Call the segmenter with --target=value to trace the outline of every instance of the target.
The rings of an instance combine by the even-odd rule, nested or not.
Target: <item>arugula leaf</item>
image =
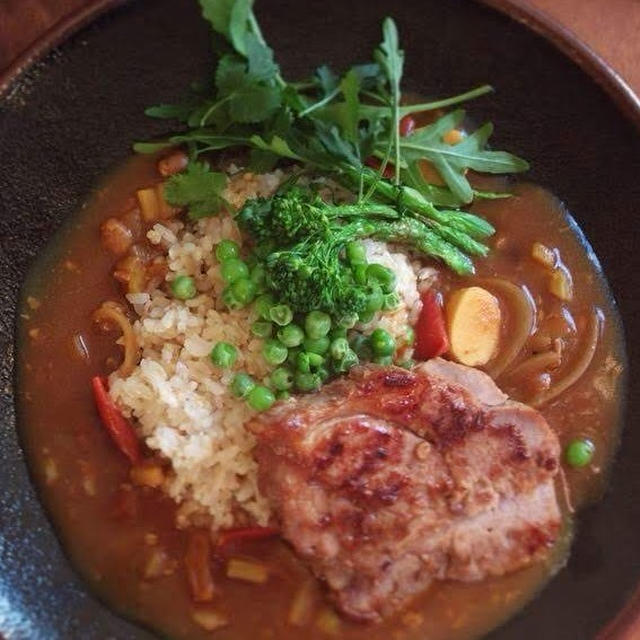
[[[255,135],[250,138],[250,143],[255,147],[262,150],[271,152],[280,156],[295,160],[304,160],[303,158],[293,151],[286,140],[279,136],[273,136],[269,142],[260,136]]]
[[[342,123],[343,131],[346,139],[355,144],[358,138],[358,127],[360,102],[359,98],[360,80],[356,72],[352,68],[345,76],[340,83],[340,89],[344,96],[345,100],[344,119]]]
[[[453,193],[464,204],[472,201],[474,193],[465,174],[468,169],[492,173],[507,173],[524,171],[529,167],[527,162],[507,152],[486,150],[486,144],[492,132],[492,125],[487,123],[457,144],[451,145],[443,141],[443,136],[447,131],[460,126],[466,113],[461,109],[445,115],[432,124],[416,130],[411,135],[401,139],[400,146],[403,162],[407,164],[420,159],[427,159],[433,164]]]
[[[338,76],[326,65],[323,65],[315,70],[315,75],[318,80],[324,96],[325,97],[333,93],[338,86],[339,82]]]
[[[373,55],[385,71],[388,80],[391,96],[391,111],[390,132],[389,137],[392,142],[394,154],[395,178],[395,184],[400,184],[400,142],[399,125],[400,117],[399,113],[401,93],[400,84],[403,73],[404,61],[404,52],[399,47],[399,40],[397,28],[394,21],[390,18],[386,18],[383,24],[383,41]]]
[[[196,219],[217,215],[222,207],[227,206],[222,194],[227,184],[227,177],[224,173],[212,172],[208,164],[204,162],[197,162],[191,161],[184,172],[173,175],[165,184],[164,195],[168,203],[174,206],[186,206],[189,211],[189,218]]]

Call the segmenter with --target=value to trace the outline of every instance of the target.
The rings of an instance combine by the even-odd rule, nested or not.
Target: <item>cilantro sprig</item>
[[[400,119],[406,115],[452,107],[492,91],[486,84],[459,95],[415,105],[401,105],[401,83],[405,58],[394,21],[388,17],[383,24],[383,39],[370,62],[352,66],[341,76],[325,65],[317,69],[311,78],[298,82],[285,81],[271,49],[265,41],[253,10],[253,0],[199,0],[204,16],[219,39],[220,52],[210,88],[194,90],[183,104],[151,106],[146,113],[152,117],[177,119],[184,129],[161,142],[135,144],[138,152],[153,152],[168,146],[186,145],[192,159],[185,173],[170,178],[167,190],[173,203],[189,207],[192,218],[210,214],[222,204],[223,180],[198,160],[206,152],[233,147],[251,148],[252,167],[263,172],[281,160],[295,161],[332,176],[358,192],[360,203],[384,203],[426,224],[437,239],[438,250],[431,253],[462,274],[474,270],[468,255],[484,255],[487,247],[481,242],[494,231],[483,218],[458,210],[478,197],[499,197],[503,194],[477,193],[468,180],[468,170],[504,174],[527,170],[527,162],[509,152],[492,150],[487,146],[493,128],[489,122],[464,136],[456,145],[445,142],[444,135],[453,129],[462,129],[466,112],[460,108],[440,116],[404,137],[400,135]],[[440,184],[430,183],[422,173],[421,163],[430,162],[442,180]],[[390,164],[394,168],[392,181],[383,177]],[[365,165],[377,162],[377,171]],[[442,256],[456,256],[454,261]]]

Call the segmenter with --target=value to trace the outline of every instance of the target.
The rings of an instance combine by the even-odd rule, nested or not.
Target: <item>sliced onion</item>
[[[568,372],[559,380],[552,385],[550,389],[536,396],[530,403],[532,406],[537,407],[548,402],[562,393],[579,380],[586,371],[591,363],[596,352],[601,330],[602,323],[598,311],[594,309],[591,315],[587,326],[585,339],[578,349],[579,355],[572,365]]]
[[[122,334],[121,344],[124,350],[124,354],[123,361],[118,369],[118,373],[123,376],[128,376],[133,370],[137,363],[139,352],[137,341],[131,324],[121,308],[117,303],[110,301],[106,301],[95,311],[93,317],[95,322],[100,323],[114,324],[121,330]]]
[[[548,351],[536,354],[530,357],[513,369],[511,371],[509,375],[510,379],[517,379],[529,376],[533,376],[559,367],[561,363],[561,355],[556,351]]]
[[[498,356],[486,369],[487,373],[496,380],[515,359],[525,344],[535,325],[536,309],[533,299],[527,289],[500,278],[491,278],[480,281],[480,284],[494,290],[502,300],[506,302],[510,311],[510,324],[512,328],[509,333],[511,337],[509,344],[502,348]]]

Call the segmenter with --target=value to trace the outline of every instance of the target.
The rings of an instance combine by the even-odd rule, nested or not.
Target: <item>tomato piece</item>
[[[374,169],[379,170],[381,165],[381,161],[377,157],[373,156],[370,156],[365,159],[365,164],[370,167]],[[394,177],[394,168],[392,164],[387,163],[387,164],[383,172],[383,177],[388,179]]]
[[[106,380],[96,375],[91,382],[95,403],[103,425],[120,451],[134,464],[141,460],[140,443],[131,424],[122,415],[108,393]]]
[[[416,127],[416,123],[415,119],[412,115],[408,114],[400,119],[399,124],[399,131],[401,136],[405,137],[410,135],[414,131]]]
[[[427,290],[421,297],[423,305],[422,309],[415,327],[415,336],[416,336],[414,353],[416,358],[426,360],[439,356],[448,351],[449,347],[449,343],[445,325],[445,321],[443,311],[439,304],[436,294],[431,290]]]
[[[265,539],[279,534],[279,530],[272,527],[264,527],[257,526],[253,527],[248,527],[224,530],[220,532],[216,545],[218,548],[223,547],[231,543],[238,542]]]

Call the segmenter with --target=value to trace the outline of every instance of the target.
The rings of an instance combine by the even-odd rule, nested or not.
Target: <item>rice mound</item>
[[[133,326],[141,352],[140,362],[131,374],[124,378],[115,373],[110,376],[110,394],[126,416],[135,419],[139,434],[150,448],[165,457],[172,466],[163,488],[179,505],[178,526],[196,524],[216,529],[235,526],[250,521],[264,526],[270,519],[270,507],[257,486],[257,465],[252,455],[255,439],[244,426],[255,413],[244,400],[235,398],[227,388],[236,371],[246,371],[259,381],[270,371],[261,354],[262,341],[251,334],[251,309],[229,310],[219,301],[225,285],[213,249],[223,238],[230,238],[242,245],[240,232],[229,214],[223,214],[189,223],[174,220],[155,225],[148,233],[149,241],[166,251],[168,266],[167,282],[182,274],[193,277],[198,291],[196,298],[184,301],[169,297],[161,289],[127,296],[138,317]],[[395,270],[402,303],[398,310],[368,323],[365,332],[382,325],[396,337],[405,331],[411,309],[419,303],[415,273],[405,254],[390,252],[384,243],[368,242],[366,246],[368,257]],[[231,178],[226,194],[227,200],[239,208],[247,198],[271,195],[286,176],[280,171],[258,176],[239,172]],[[208,357],[213,345],[222,340],[235,344],[239,357],[231,370],[223,370],[212,365]]]

